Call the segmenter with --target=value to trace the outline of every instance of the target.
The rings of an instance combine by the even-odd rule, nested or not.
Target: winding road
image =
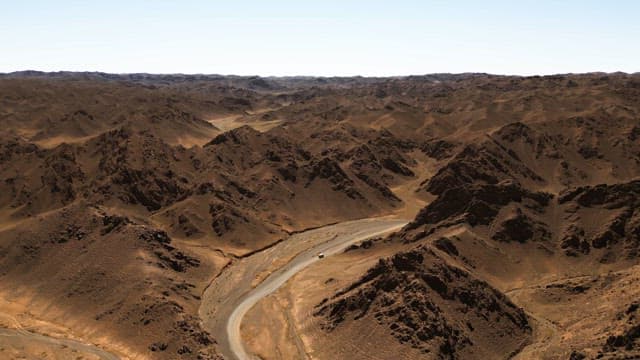
[[[296,234],[273,247],[241,260],[229,267],[217,278],[205,292],[200,310],[200,316],[206,329],[217,336],[222,353],[227,358],[233,358],[242,360],[255,358],[246,351],[243,345],[240,330],[243,317],[258,301],[275,291],[294,275],[316,261],[321,261],[317,254],[321,252],[328,256],[341,252],[350,245],[370,238],[398,230],[406,224],[407,220],[388,218],[372,218],[340,223]],[[262,278],[262,274],[269,275]]]

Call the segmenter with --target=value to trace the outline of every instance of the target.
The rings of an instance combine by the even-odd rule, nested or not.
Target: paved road
[[[227,269],[220,279],[216,279],[205,293],[200,313],[206,328],[217,336],[221,350],[226,358],[255,359],[243,347],[240,327],[243,317],[258,301],[276,290],[299,271],[317,261],[321,261],[316,254],[322,252],[327,256],[341,252],[350,245],[367,239],[397,230],[404,226],[409,221],[389,218],[377,218],[346,222],[300,233],[264,252],[258,253]],[[273,272],[252,289],[250,282],[266,270]],[[274,261],[282,258],[291,260],[273,269]],[[235,282],[235,286],[230,285]]]
[[[74,349],[80,354],[92,354],[103,360],[119,360],[119,357],[95,346],[83,343],[78,341],[67,339],[61,339],[47,336],[20,329],[10,329],[0,328],[0,337],[8,337],[21,338],[28,341],[32,341],[50,345],[65,346],[69,348]]]

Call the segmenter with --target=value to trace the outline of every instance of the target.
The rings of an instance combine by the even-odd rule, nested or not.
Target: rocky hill
[[[107,337],[112,348],[135,359],[216,358],[216,335],[204,332],[196,313],[202,292],[227,264],[285,239],[293,232],[340,221],[407,212],[414,220],[399,232],[355,253],[375,263],[311,310],[319,325],[310,332],[326,337],[340,329],[379,329],[396,346],[410,347],[427,358],[611,358],[640,356],[637,311],[640,229],[640,76],[618,73],[522,77],[481,74],[443,74],[390,78],[272,78],[207,75],[175,75],[26,72],[0,75],[0,296],[28,309],[37,318],[70,328],[69,334],[101,344]]]

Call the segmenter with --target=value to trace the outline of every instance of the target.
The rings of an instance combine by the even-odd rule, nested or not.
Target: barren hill
[[[288,240],[291,234],[332,223],[385,215],[411,217],[412,221],[399,232],[321,261],[297,275],[250,314],[248,328],[262,322],[285,322],[302,339],[296,344],[315,358],[388,358],[391,352],[409,358],[615,358],[640,356],[638,321],[640,225],[640,76],[619,73],[518,77],[477,74],[444,74],[391,78],[272,78],[207,75],[175,75],[26,72],[0,75],[0,298],[8,316],[34,325],[37,331],[85,340],[126,358],[203,359],[220,357],[216,334],[207,332],[197,314],[203,292],[216,277],[238,261]],[[252,339],[248,348],[267,357],[278,358],[269,346],[289,339]]]

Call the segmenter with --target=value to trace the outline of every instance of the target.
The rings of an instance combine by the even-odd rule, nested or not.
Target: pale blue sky
[[[0,3],[0,72],[31,69],[47,71],[65,70],[117,72],[252,74],[263,75],[401,75],[443,72],[485,72],[501,74],[542,74],[597,71],[640,72],[640,1],[588,0],[548,1],[420,1],[402,0],[386,1],[334,0],[314,1],[230,1],[162,0],[60,1],[4,0]]]

